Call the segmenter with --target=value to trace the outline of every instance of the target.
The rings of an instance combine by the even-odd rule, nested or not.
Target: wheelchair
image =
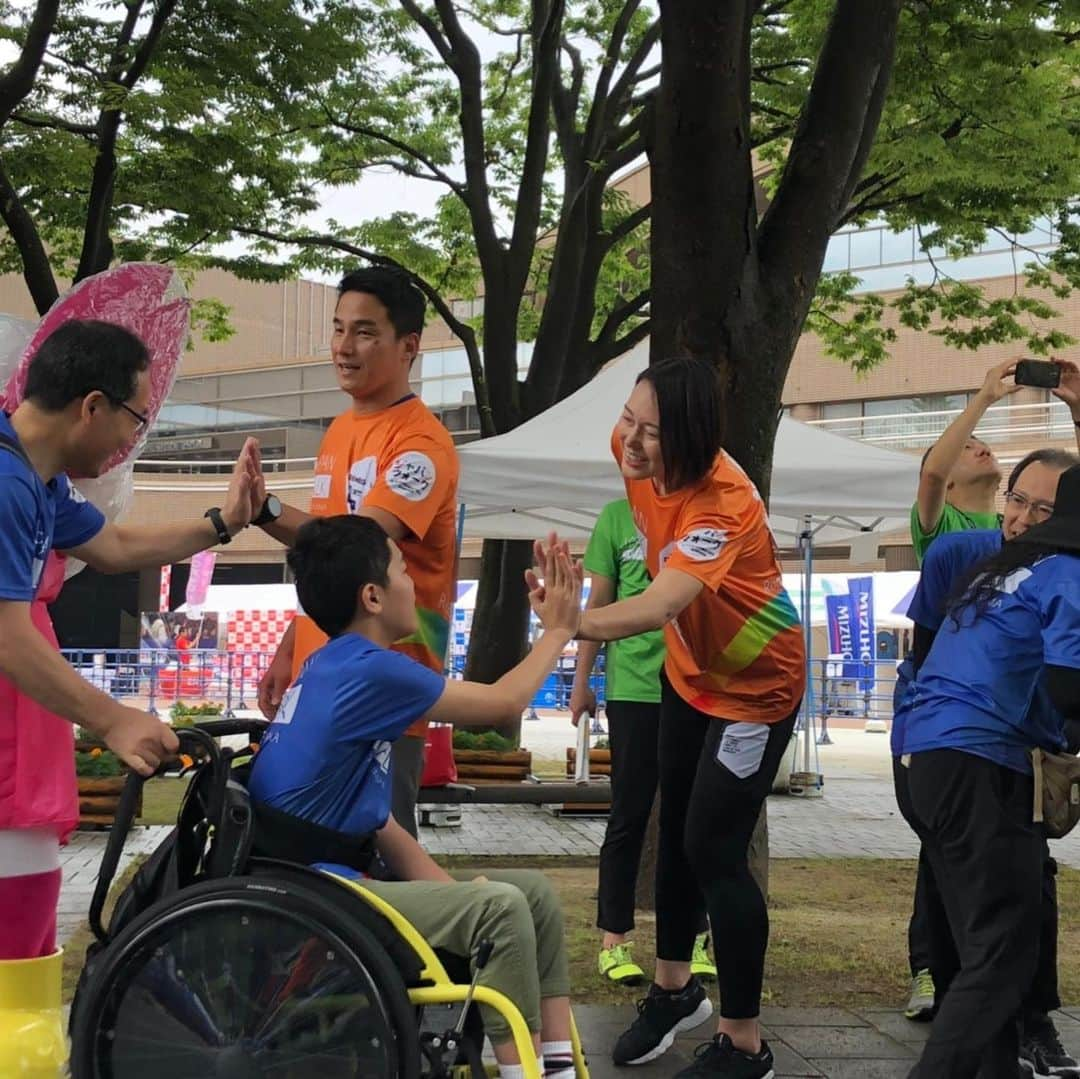
[[[133,773],[128,777],[97,880],[88,918],[94,936],[70,1011],[72,1079],[485,1079],[491,1073],[481,1058],[483,1028],[473,1005],[480,1002],[498,1011],[510,1027],[527,1077],[539,1079],[541,1071],[524,1018],[510,999],[470,978],[461,958],[438,955],[402,915],[355,880],[295,862],[260,856],[253,811],[244,782],[264,723],[218,719],[179,730],[183,766],[193,774],[175,827],[121,894],[106,926],[103,911],[144,780]],[[575,1025],[571,1030],[577,1079],[588,1079],[588,1069]],[[251,743],[239,752],[220,746],[217,737],[244,734]],[[432,1013],[439,1005],[442,1021],[453,1005],[457,1022],[443,1029]],[[476,958],[479,973],[490,952],[490,942],[481,941]],[[454,961],[466,971],[455,981]]]

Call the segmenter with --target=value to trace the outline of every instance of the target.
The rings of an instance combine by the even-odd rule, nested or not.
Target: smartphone
[[[1027,358],[1020,360],[1017,364],[1014,377],[1016,384],[1049,389],[1058,387],[1060,383],[1061,368],[1055,363]]]

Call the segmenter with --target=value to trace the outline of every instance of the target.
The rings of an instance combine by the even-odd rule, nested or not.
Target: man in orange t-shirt
[[[316,463],[309,515],[267,494],[257,524],[283,543],[290,544],[300,526],[311,516],[357,514],[374,518],[400,547],[415,587],[419,632],[394,646],[440,674],[443,670],[455,587],[457,456],[450,433],[409,388],[409,371],[418,351],[424,316],[424,297],[404,273],[372,266],[349,274],[342,280],[334,316],[331,355],[341,388],[352,397],[352,408],[335,419],[325,434]],[[327,639],[299,609],[259,687],[259,708],[272,719],[284,693],[306,659]],[[415,805],[423,764],[425,724],[418,722],[394,745],[393,815],[415,837]]]

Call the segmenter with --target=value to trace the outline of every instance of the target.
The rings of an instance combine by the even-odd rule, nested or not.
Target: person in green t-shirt
[[[941,534],[973,529],[997,529],[1002,520],[995,508],[996,495],[1002,478],[1000,465],[987,444],[972,434],[989,407],[1021,388],[1009,380],[1015,371],[1017,360],[1013,359],[997,365],[989,370],[980,389],[924,456],[921,467],[917,497],[911,512],[910,528],[917,562],[920,566],[930,543]]]
[[[598,927],[603,933],[598,964],[600,975],[619,984],[634,985],[644,980],[644,972],[633,960],[628,934],[633,930],[636,884],[643,842],[658,784],[657,744],[660,707],[660,674],[665,658],[663,631],[654,631],[607,643],[605,661],[606,711],[611,759],[612,804],[599,862]],[[626,498],[606,504],[598,518],[585,553],[584,566],[592,579],[587,608],[596,608],[643,593],[651,582],[644,561],[641,538],[635,526]],[[576,727],[584,715],[596,715],[597,701],[588,683],[601,644],[591,641],[580,641],[570,702],[571,720]],[[707,932],[701,931],[695,942],[691,966],[698,977],[715,978],[716,970],[709,955]]]

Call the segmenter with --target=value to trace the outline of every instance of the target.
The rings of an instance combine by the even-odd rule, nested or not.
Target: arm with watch
[[[179,562],[202,550],[225,543],[250,523],[258,508],[256,501],[256,481],[257,441],[248,438],[235,464],[222,507],[209,508],[201,518],[185,523],[170,522],[158,525],[136,525],[108,523],[92,539],[68,552],[101,572],[117,573]]]

